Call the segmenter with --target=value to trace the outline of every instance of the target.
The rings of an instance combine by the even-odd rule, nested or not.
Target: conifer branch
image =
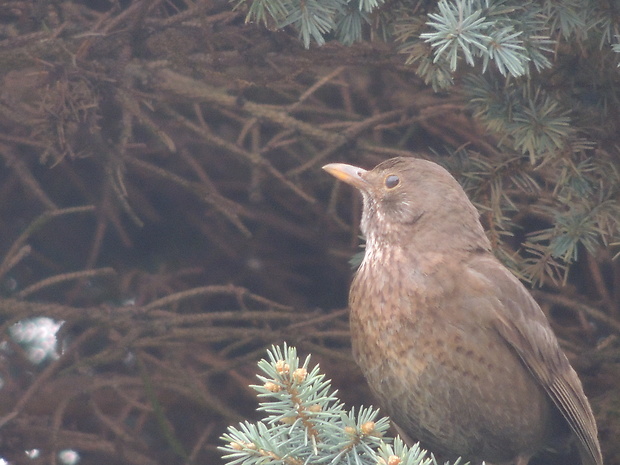
[[[262,360],[257,364],[262,372],[258,377],[262,384],[253,386],[261,400],[258,410],[267,413],[266,418],[255,423],[243,422],[237,427],[230,426],[222,438],[228,444],[219,448],[225,453],[224,458],[231,465],[263,465],[269,463],[287,465],[321,464],[392,465],[436,465],[436,461],[417,445],[408,448],[399,437],[393,441],[385,436],[389,426],[389,419],[379,417],[379,411],[372,407],[346,410],[344,404],[339,401],[328,379],[320,373],[318,364],[310,369],[310,355],[301,364],[295,348],[285,344],[281,347],[273,346],[268,353],[268,360]]]

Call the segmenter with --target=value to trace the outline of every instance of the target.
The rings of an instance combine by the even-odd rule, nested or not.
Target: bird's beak
[[[359,189],[368,190],[369,184],[363,177],[367,170],[350,165],[339,163],[330,163],[321,168],[328,172],[339,180],[347,183]]]

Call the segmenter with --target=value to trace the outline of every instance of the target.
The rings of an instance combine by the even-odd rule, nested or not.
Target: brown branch
[[[594,256],[590,253],[586,251],[585,254],[587,262],[588,268],[590,271],[590,276],[594,282],[595,287],[607,310],[610,315],[617,316],[618,310],[615,305],[604,281],[599,264]]]
[[[13,243],[7,252],[3,260],[0,264],[0,279],[19,261],[19,257],[30,252],[30,249],[24,245],[33,234],[41,229],[46,223],[55,218],[70,214],[91,212],[95,210],[95,206],[81,206],[49,211],[44,213],[31,222],[28,226]]]
[[[329,146],[314,157],[297,167],[289,171],[287,175],[297,175],[311,168],[316,167],[319,163],[323,161],[339,150],[350,141],[355,140],[357,136],[365,132],[370,128],[381,122],[390,120],[399,116],[403,113],[404,109],[399,109],[378,114],[358,122],[352,123],[344,132],[343,138],[336,141],[331,141]],[[359,144],[362,146],[371,147],[371,144]]]
[[[309,203],[314,203],[317,201],[301,189],[293,182],[288,179],[268,161],[261,157],[259,153],[246,150],[227,140],[218,136],[206,128],[197,125],[170,108],[166,110],[178,121],[204,140],[237,156],[243,160],[250,161],[253,165],[264,169],[291,190]]]
[[[60,368],[64,364],[66,359],[86,340],[87,340],[95,333],[100,330],[97,328],[91,328],[82,333],[66,350],[60,358],[53,362],[42,371],[15,404],[11,412],[0,418],[0,429],[2,428],[18,416],[30,400]]]
[[[5,159],[7,166],[12,169],[23,185],[26,190],[32,193],[35,198],[48,210],[57,210],[58,208],[56,204],[51,200],[45,191],[41,186],[26,164],[20,157],[16,156],[10,148],[5,146],[0,146],[0,153]]]
[[[579,313],[584,313],[595,320],[600,322],[608,326],[616,332],[620,333],[620,322],[601,311],[590,306],[579,302],[569,297],[558,294],[552,294],[540,291],[534,290],[532,292],[536,298],[554,304],[560,305]]]
[[[192,193],[224,215],[241,232],[247,237],[251,237],[251,232],[240,220],[237,212],[241,209],[238,204],[214,192],[209,191],[200,183],[189,181],[175,174],[137,158],[128,158],[127,163],[151,174],[154,174],[161,178],[165,179],[181,186]]]
[[[99,276],[109,276],[114,275],[117,273],[113,268],[107,267],[98,269],[78,271],[78,272],[65,273],[44,279],[25,288],[14,295],[18,298],[24,298],[45,288],[58,284],[80,279],[84,279]]]
[[[122,457],[124,463],[131,465],[158,465],[162,462],[151,458],[147,455],[129,448],[122,448],[119,452],[119,445],[116,441],[105,439],[100,433],[88,433],[66,429],[58,431],[56,442],[57,449],[70,449],[101,454],[104,454],[111,458],[118,457]],[[44,445],[49,443],[50,435],[49,427],[32,424],[27,426],[22,434],[24,438],[24,450],[37,449]]]
[[[338,134],[320,129],[315,125],[303,122],[289,115],[278,106],[260,104],[248,101],[244,102],[240,107],[238,99],[228,93],[226,89],[219,89],[167,69],[154,70],[154,85],[161,90],[169,92],[194,102],[196,101],[220,105],[226,108],[235,108],[251,115],[295,130],[308,137],[323,141],[334,142],[343,141],[343,137]],[[255,162],[260,165],[265,162],[255,157]]]

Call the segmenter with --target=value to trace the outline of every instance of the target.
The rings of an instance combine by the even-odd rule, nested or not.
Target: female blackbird
[[[360,190],[363,196],[362,232],[366,235],[365,257],[352,283],[349,298],[353,353],[376,397],[406,438],[419,440],[424,447],[449,459],[460,456],[474,463],[527,465],[531,457],[539,451],[566,443],[571,436],[576,437],[582,465],[603,465],[594,417],[577,375],[559,346],[545,315],[527,290],[494,256],[476,210],[458,183],[445,169],[429,161],[411,158],[395,158],[382,163],[370,171],[344,164],[329,164],[323,167],[328,173]]]

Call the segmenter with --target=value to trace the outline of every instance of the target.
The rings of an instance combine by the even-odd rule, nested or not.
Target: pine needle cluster
[[[320,373],[318,364],[309,369],[310,355],[300,364],[296,349],[285,344],[281,347],[273,346],[268,353],[268,360],[261,360],[258,365],[263,374],[258,376],[262,384],[251,386],[262,400],[258,410],[268,414],[264,420],[253,423],[246,421],[235,427],[231,426],[221,438],[229,444],[220,448],[225,453],[224,458],[231,465],[262,465],[270,463],[288,465],[323,464],[388,465],[436,465],[436,461],[417,445],[408,448],[399,437],[393,441],[385,435],[389,427],[388,418],[379,418],[379,411],[371,407],[348,410],[338,399],[328,379]]]

